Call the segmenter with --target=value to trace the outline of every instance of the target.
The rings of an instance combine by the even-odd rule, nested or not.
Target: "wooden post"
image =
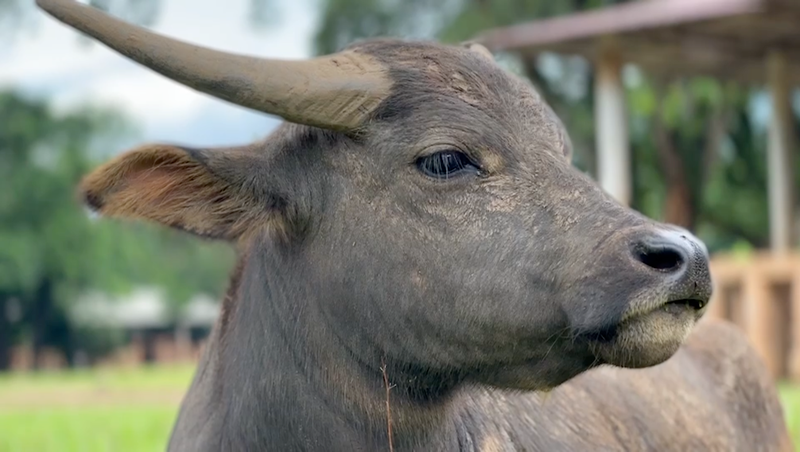
[[[770,121],[768,139],[768,189],[769,203],[770,245],[773,252],[786,252],[794,245],[792,232],[793,228],[792,197],[793,187],[791,150],[793,145],[791,100],[786,61],[784,56],[779,51],[774,51],[769,54],[767,67],[769,86],[771,97],[771,107],[772,117]]]
[[[713,281],[713,287],[712,296],[707,309],[705,316],[710,318],[725,319],[725,305],[729,301],[723,297],[723,293],[726,285],[720,280],[715,278]]]
[[[791,293],[791,315],[790,326],[791,330],[790,334],[791,340],[788,357],[789,361],[788,366],[787,365],[790,379],[795,382],[800,382],[800,265],[797,265],[797,261],[793,259],[792,264]]]
[[[726,305],[729,301],[725,298],[724,293],[726,287],[731,283],[729,273],[730,264],[723,259],[716,259],[712,258],[710,262],[710,269],[712,277],[713,290],[711,299],[707,308],[706,317],[711,317],[721,319],[726,319]]]
[[[629,205],[631,197],[631,180],[630,153],[624,90],[621,79],[622,62],[619,53],[613,43],[607,43],[603,48],[596,63],[595,96],[595,115],[598,181],[602,188],[624,205]]]
[[[753,346],[764,362],[770,373],[773,377],[777,376],[779,365],[772,339],[770,326],[773,318],[767,281],[762,273],[756,266],[752,266],[744,275],[742,283],[745,321],[744,329]]]

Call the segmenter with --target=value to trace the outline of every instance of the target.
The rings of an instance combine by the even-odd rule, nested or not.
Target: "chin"
[[[661,309],[647,314],[626,320],[616,328],[616,334],[608,341],[591,341],[590,346],[594,355],[603,363],[625,368],[645,368],[660,364],[671,358],[683,344],[693,329],[700,317],[697,313],[684,310],[674,312],[667,309]]]
[[[532,391],[549,390],[558,386],[586,371],[600,364],[597,358],[585,349],[581,351],[575,350],[563,350],[551,352],[547,358],[538,357],[528,361],[497,366],[485,370],[476,376],[477,382],[498,388],[510,390]]]

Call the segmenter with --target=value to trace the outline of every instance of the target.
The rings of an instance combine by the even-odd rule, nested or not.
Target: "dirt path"
[[[186,391],[168,390],[105,390],[82,390],[59,391],[55,390],[34,393],[28,392],[17,394],[6,394],[0,395],[0,410],[16,410],[30,408],[45,408],[119,406],[123,405],[130,406],[151,406],[155,405],[176,406],[180,403]]]

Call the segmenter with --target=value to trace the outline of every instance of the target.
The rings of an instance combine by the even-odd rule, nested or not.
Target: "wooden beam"
[[[787,64],[787,75],[790,83],[800,83],[800,32],[795,40],[773,40],[777,45],[767,45],[766,41],[748,41],[744,35],[736,41],[725,35],[717,36],[689,28],[652,30],[625,35],[615,36],[621,59],[627,63],[636,65],[649,74],[669,79],[691,76],[706,76],[745,83],[761,85],[765,84],[764,55],[770,49],[780,49]],[[594,62],[598,59],[602,48],[600,38],[555,44],[546,49],[531,47],[520,48],[519,52],[529,58],[534,58],[545,51],[563,55],[577,55]]]
[[[786,7],[760,2],[759,12],[728,14],[705,19],[650,23],[648,18],[639,18],[638,26],[626,27],[618,18],[608,19],[618,14],[594,16],[589,20],[580,13],[556,18],[557,28],[550,19],[487,31],[482,37],[493,50],[509,51],[532,56],[545,52],[567,55],[578,55],[595,62],[599,56],[599,45],[606,36],[615,36],[621,56],[626,63],[639,65],[646,72],[668,78],[702,75],[717,77],[728,80],[761,85],[765,83],[764,56],[771,49],[781,49],[788,65],[788,76],[793,83],[800,83],[800,26],[800,0],[789,0]],[[714,0],[716,7],[729,6],[727,0]],[[667,0],[674,8],[676,0]]]
[[[764,13],[764,0],[652,0],[629,2],[587,11],[578,12],[568,15],[488,30],[475,39],[492,50],[512,50],[530,46],[545,47],[559,43],[587,39],[594,39],[610,35],[621,35],[638,31],[722,19],[733,16]]]

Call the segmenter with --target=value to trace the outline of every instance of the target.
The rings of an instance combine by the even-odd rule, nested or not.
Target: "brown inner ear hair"
[[[102,215],[112,217],[149,220],[203,237],[230,240],[236,240],[259,224],[269,225],[277,228],[280,234],[279,221],[275,221],[279,215],[261,207],[253,194],[247,193],[215,175],[201,162],[184,149],[174,146],[157,144],[144,146],[127,152],[96,169],[83,180],[80,187],[80,194],[87,205]]]

